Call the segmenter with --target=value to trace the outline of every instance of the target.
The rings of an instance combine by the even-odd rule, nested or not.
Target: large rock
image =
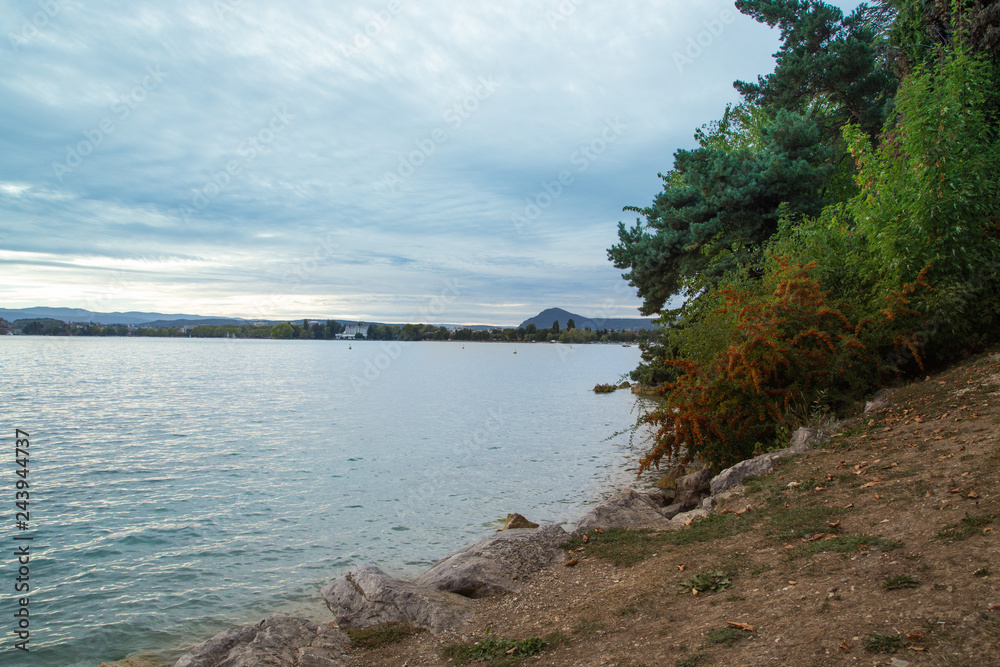
[[[723,471],[711,480],[711,494],[715,496],[743,482],[746,477],[767,475],[773,468],[774,462],[785,456],[806,451],[814,446],[831,440],[830,435],[823,431],[803,427],[796,430],[792,437],[789,447],[783,449],[767,452],[754,458],[743,461]]]
[[[345,667],[349,664],[345,655],[349,639],[339,630],[301,618],[283,617],[270,617],[257,624],[223,632],[193,649],[178,660],[173,667]]]
[[[676,484],[676,492],[675,503],[681,505],[685,508],[693,508],[700,504],[701,498],[709,493],[712,476],[710,469],[706,468],[696,472],[677,479]]]
[[[824,431],[820,430],[801,427],[794,432],[789,445],[789,449],[794,453],[798,453],[806,451],[816,445],[831,441],[831,436]]]
[[[320,591],[340,627],[364,628],[391,622],[405,622],[427,629],[436,634],[452,629],[472,619],[475,612],[474,603],[462,596],[394,578],[374,566],[354,566]]]
[[[592,509],[579,522],[574,534],[581,534],[596,528],[659,529],[673,528],[660,506],[646,494],[639,493],[631,488],[627,488],[605,502]]]
[[[485,538],[443,559],[415,580],[415,584],[474,598],[478,598],[497,593],[520,591],[521,583],[539,571],[564,557],[562,546],[568,536],[561,526],[554,524],[534,529],[514,529],[501,531]]]

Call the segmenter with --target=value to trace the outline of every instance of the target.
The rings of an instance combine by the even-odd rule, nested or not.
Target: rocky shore
[[[351,663],[348,654],[350,640],[343,630],[402,624],[438,635],[454,633],[475,619],[479,599],[520,592],[524,584],[553,565],[573,563],[564,548],[571,537],[615,528],[665,530],[684,530],[695,520],[710,513],[715,505],[747,476],[766,474],[778,459],[829,440],[828,433],[799,428],[787,449],[770,452],[739,464],[713,477],[707,468],[682,475],[676,470],[660,479],[658,491],[642,492],[627,488],[590,510],[568,534],[560,524],[538,526],[518,514],[510,514],[504,528],[446,557],[412,581],[401,580],[372,565],[353,566],[320,591],[336,622],[325,626],[303,618],[274,616],[252,625],[225,631],[189,651],[174,663],[174,667],[345,667]],[[149,664],[136,657],[101,667],[137,667]]]

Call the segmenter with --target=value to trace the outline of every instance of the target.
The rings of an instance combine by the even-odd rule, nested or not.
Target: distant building
[[[346,325],[344,331],[336,335],[336,339],[356,339],[359,333],[364,338],[368,338],[369,325],[363,323],[351,324]]]
[[[259,327],[270,326],[270,324],[266,321],[257,321],[253,322],[253,327]]]

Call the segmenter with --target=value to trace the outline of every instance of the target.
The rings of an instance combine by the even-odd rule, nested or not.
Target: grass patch
[[[874,536],[838,535],[829,539],[821,540],[800,545],[790,552],[790,557],[801,557],[823,552],[847,553],[875,548],[887,552],[901,547],[903,542]]]
[[[695,590],[699,592],[717,592],[732,587],[732,583],[731,576],[725,572],[718,570],[708,570],[694,575],[680,583],[681,587],[688,591]]]
[[[959,523],[948,525],[937,533],[937,538],[942,540],[957,541],[964,540],[974,534],[981,534],[983,526],[991,524],[997,516],[996,514],[972,515],[967,514]]]
[[[442,655],[461,663],[471,661],[488,661],[492,664],[511,664],[521,658],[539,654],[550,645],[548,641],[537,637],[532,637],[522,640],[516,640],[497,637],[487,637],[472,644],[453,643],[446,646],[442,649]]]
[[[750,520],[734,514],[724,514],[712,513],[707,516],[696,521],[683,530],[670,531],[663,534],[664,543],[677,546],[702,542],[733,536],[750,530],[752,526]]]
[[[696,667],[703,664],[708,657],[706,654],[692,654],[694,655],[687,656],[676,661],[675,667]]]
[[[729,647],[741,638],[741,634],[739,630],[732,628],[721,628],[709,632],[706,636],[703,648],[707,648],[720,645]]]
[[[350,639],[353,645],[363,649],[376,649],[397,643],[411,636],[424,632],[425,629],[416,627],[407,623],[395,622],[361,629],[348,628],[344,630]]]
[[[584,621],[574,626],[572,630],[573,634],[592,634],[605,629],[605,624],[600,621],[593,620],[591,621]]]
[[[591,531],[587,534],[589,540],[586,544],[588,555],[607,560],[618,566],[630,566],[642,561],[658,551],[664,544],[664,536],[668,534],[645,529],[635,530],[620,528],[611,528],[602,533]],[[563,546],[567,549],[575,549],[585,545],[581,536],[575,536]]]
[[[894,590],[908,588],[915,588],[919,586],[921,582],[909,575],[903,575],[889,576],[884,579],[882,585],[887,590]]]
[[[867,650],[873,653],[893,653],[903,647],[903,638],[897,635],[891,635],[876,633],[872,633],[862,638],[862,646]]]
[[[823,506],[799,506],[795,507],[785,508],[783,512],[775,512],[771,517],[771,524],[768,532],[782,540],[788,540],[806,538],[819,533],[828,533],[833,531],[829,524],[833,516],[843,511],[839,508]]]

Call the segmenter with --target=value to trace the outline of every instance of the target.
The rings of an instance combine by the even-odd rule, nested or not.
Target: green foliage
[[[898,541],[874,536],[840,535],[828,539],[802,544],[790,553],[790,557],[801,557],[823,552],[848,553],[876,548],[882,551],[887,552],[901,547],[902,543]]]
[[[350,637],[353,646],[364,649],[376,649],[397,643],[413,635],[425,632],[424,628],[419,628],[406,623],[389,623],[364,629],[348,628],[344,632]]]
[[[862,646],[868,651],[874,653],[894,653],[903,647],[903,638],[897,635],[891,635],[876,633],[871,633],[862,638]]]
[[[919,586],[921,582],[909,575],[902,575],[887,576],[883,581],[882,586],[887,590],[894,590],[908,588],[914,588]]]
[[[934,291],[918,298],[914,307],[928,318],[923,340],[936,356],[950,358],[963,346],[986,342],[996,329],[1000,235],[1000,147],[995,129],[988,121],[985,99],[990,80],[985,64],[957,51],[930,67],[919,67],[904,82],[897,97],[898,114],[887,126],[882,144],[875,150],[858,130],[849,127],[845,132],[858,163],[861,192],[847,207],[870,253],[858,272],[884,295],[912,280],[925,266],[929,268],[925,278]]]
[[[287,322],[275,325],[271,329],[271,338],[278,339],[292,339],[294,334],[294,330],[291,324]]]
[[[628,270],[622,275],[634,285],[643,301],[641,312],[648,314],[661,310],[669,298],[685,292],[696,293],[717,283],[725,272],[760,260],[763,245],[777,229],[781,204],[797,215],[817,215],[827,201],[819,194],[833,170],[834,149],[822,143],[820,127],[813,114],[779,110],[770,124],[760,130],[760,149],[704,147],[689,151],[676,151],[673,171],[662,177],[664,188],[648,208],[626,207],[644,216],[631,229],[619,222],[619,243],[607,251],[616,268]]]
[[[531,656],[542,652],[550,644],[545,640],[535,637],[519,640],[489,636],[470,645],[456,643],[445,646],[441,653],[447,658],[455,659],[461,662],[470,660],[481,661],[492,661]]]
[[[732,587],[732,579],[729,574],[720,570],[707,570],[693,575],[679,584],[681,588],[688,592],[692,591],[705,592],[718,592]]]
[[[708,654],[693,654],[677,660],[674,667],[697,667],[703,664],[709,658]]]
[[[948,525],[937,533],[937,539],[943,540],[956,541],[964,540],[975,534],[982,534],[984,527],[992,523],[998,514],[971,515],[967,513],[959,523]]]
[[[736,643],[742,636],[739,630],[729,627],[712,630],[706,635],[703,648],[707,648],[720,645],[729,647]]]

